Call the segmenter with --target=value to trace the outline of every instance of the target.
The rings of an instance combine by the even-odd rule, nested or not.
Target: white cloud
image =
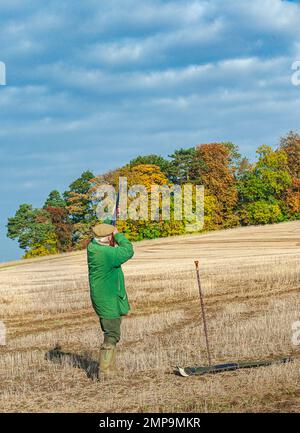
[[[89,18],[81,24],[81,29],[92,33],[97,32],[102,33],[118,27],[134,30],[138,30],[142,29],[146,30],[162,28],[163,27],[167,30],[173,27],[189,25],[208,15],[210,11],[214,10],[215,8],[211,1],[183,1],[179,0],[167,1],[154,1],[120,0],[111,0],[108,2],[86,2],[93,12]]]
[[[161,70],[152,70],[125,72],[120,71],[113,73],[99,68],[77,67],[71,67],[67,64],[61,63],[39,67],[36,71],[36,75],[68,89],[89,91],[94,95],[104,95],[127,94],[130,98],[146,96],[151,91],[160,92],[160,97],[171,91],[178,93],[210,92],[212,87],[221,85],[231,88],[239,84],[248,88],[270,84],[285,85],[288,81],[290,73],[290,59],[286,57],[265,58],[252,57],[248,58],[235,58],[197,65],[197,64],[174,68],[168,68]]]
[[[299,25],[300,17],[300,11],[299,4],[289,2],[285,2],[281,0],[257,0],[249,2],[247,1],[241,1],[237,2],[233,0],[230,0],[231,6],[241,18],[249,23],[253,28],[266,31],[284,31],[290,34],[295,34]]]

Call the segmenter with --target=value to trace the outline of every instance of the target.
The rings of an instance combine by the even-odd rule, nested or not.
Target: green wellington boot
[[[116,366],[116,361],[117,347],[115,346],[113,350],[113,354],[112,358],[111,367],[112,372],[117,373],[118,371],[117,367]]]
[[[99,370],[99,375],[109,375],[113,373],[114,373],[115,359],[115,355],[116,349],[115,345],[113,345],[109,343],[103,343],[100,349]]]

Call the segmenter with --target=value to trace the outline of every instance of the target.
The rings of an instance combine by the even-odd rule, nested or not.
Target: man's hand
[[[113,234],[114,237],[117,233],[118,235],[118,231],[117,228],[115,228],[112,234]]]

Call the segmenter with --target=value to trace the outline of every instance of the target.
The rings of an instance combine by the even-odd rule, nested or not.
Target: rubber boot
[[[116,366],[116,360],[117,348],[118,347],[114,346],[112,360],[111,365],[111,369],[115,374],[118,370]]]
[[[100,349],[99,367],[99,371],[98,378],[100,374],[101,375],[105,375],[105,376],[109,375],[113,373],[113,365],[115,357],[115,345],[108,343],[103,343]]]

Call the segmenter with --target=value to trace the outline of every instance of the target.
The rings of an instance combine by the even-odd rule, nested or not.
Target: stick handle
[[[196,269],[197,279],[199,291],[200,301],[202,314],[203,320],[204,330],[206,342],[207,353],[208,357],[209,365],[210,367],[212,365],[211,361],[211,357],[209,344],[208,335],[206,318],[204,304],[203,295],[202,291],[201,284],[199,269],[199,261],[194,261]]]

